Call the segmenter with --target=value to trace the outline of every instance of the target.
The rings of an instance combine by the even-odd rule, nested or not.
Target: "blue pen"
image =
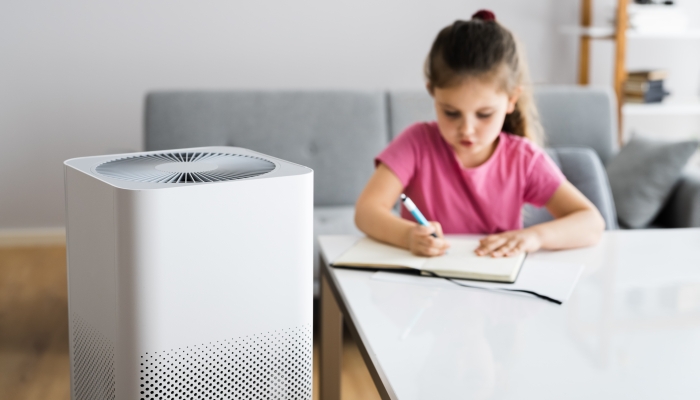
[[[406,194],[401,194],[400,198],[406,209],[410,212],[420,225],[425,226],[430,226],[430,224],[410,198],[405,195]],[[430,234],[435,238],[437,238],[436,232]]]

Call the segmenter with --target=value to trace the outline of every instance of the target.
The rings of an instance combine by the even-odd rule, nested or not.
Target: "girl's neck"
[[[498,146],[500,139],[500,135],[489,147],[480,152],[476,153],[466,153],[460,154],[455,151],[455,154],[462,168],[469,169],[478,167],[482,165],[488,161],[495,152]]]

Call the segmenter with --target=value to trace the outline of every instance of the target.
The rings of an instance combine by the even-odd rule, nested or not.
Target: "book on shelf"
[[[651,91],[663,91],[664,81],[662,80],[645,81],[627,80],[623,85],[623,90],[626,95],[639,95],[641,96]]]
[[[664,86],[664,80],[668,74],[666,70],[641,70],[639,71],[632,71],[628,73],[628,78],[623,84],[622,90],[624,95],[624,101],[627,103],[655,103],[662,102],[665,96],[669,95]]]
[[[663,86],[659,86],[652,88],[650,88],[646,91],[640,93],[638,92],[624,92],[625,101],[635,103],[652,103],[659,102],[663,101],[664,97],[668,96],[670,93],[663,88]]]
[[[664,98],[671,93],[664,91],[650,91],[641,95],[637,95],[625,94],[624,99],[625,103],[657,103],[662,102]]]
[[[645,82],[648,81],[660,81],[666,79],[669,73],[665,70],[660,69],[658,70],[647,70],[629,71],[627,75],[627,81]]]

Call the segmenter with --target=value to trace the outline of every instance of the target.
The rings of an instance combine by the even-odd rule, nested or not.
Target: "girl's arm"
[[[598,242],[605,227],[605,222],[596,207],[577,189],[569,181],[564,181],[555,192],[545,206],[550,213],[554,216],[555,220],[523,229],[489,236],[481,240],[481,246],[475,251],[479,255],[491,255],[495,257],[510,256],[524,251],[531,252],[541,249],[563,249],[590,246]]]
[[[393,208],[404,188],[397,176],[387,167],[380,163],[356,203],[355,222],[358,228],[366,234],[374,239],[408,249],[417,255],[434,256],[443,254],[449,246],[443,237],[440,224],[436,222],[431,222],[432,227],[425,227],[397,216],[392,213]],[[439,237],[437,239],[430,236],[434,231]]]

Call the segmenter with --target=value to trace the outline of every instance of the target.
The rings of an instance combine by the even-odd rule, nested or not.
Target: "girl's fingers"
[[[450,244],[448,241],[443,239],[442,242],[441,248],[444,252],[445,251],[450,248],[451,245]]]
[[[486,238],[482,240],[480,247],[476,249],[476,255],[486,255],[491,253],[495,250],[503,245],[507,240],[507,238],[500,236],[492,236]]]
[[[507,254],[514,248],[519,245],[520,241],[515,238],[512,238],[506,242],[500,247],[491,253],[493,257],[501,257]]]
[[[446,253],[450,246],[450,245],[446,240],[442,239],[441,239],[439,243],[438,250],[438,255],[442,255]]]
[[[433,233],[436,233],[437,231],[436,227],[434,225],[426,226],[419,225],[416,229],[417,234],[421,236],[429,236]]]
[[[442,250],[440,248],[434,247],[432,247],[428,249],[428,254],[431,256],[437,256],[442,254]]]
[[[523,242],[519,242],[518,245],[513,248],[507,253],[506,252],[506,256],[513,256],[522,253],[524,250],[524,244]]]
[[[422,236],[418,238],[417,242],[418,244],[427,248],[434,247],[436,247],[436,242],[439,241],[431,236]]]
[[[444,240],[438,240],[434,239],[429,246],[426,247],[430,253],[430,255],[443,255],[449,246]]]
[[[503,234],[501,233],[497,233],[495,234],[486,236],[486,237],[480,240],[479,239],[479,243],[483,245],[491,243],[495,241],[497,241],[504,238]]]
[[[415,254],[422,256],[436,256],[441,254],[441,250],[435,247],[425,246],[420,246],[416,248]]]
[[[430,232],[434,231],[434,229],[425,229],[429,227],[417,227],[413,233],[411,250],[414,254],[424,256],[435,256],[442,255],[449,246],[446,240],[441,237],[436,238],[430,235]]]
[[[431,224],[435,229],[435,233],[436,233],[438,237],[443,237],[443,231],[440,223],[435,221],[433,222],[431,222]]]
[[[503,242],[506,238],[506,237],[500,234],[496,235],[492,235],[480,240],[480,244],[482,248],[491,248],[498,245]]]
[[[417,238],[417,243],[419,243],[429,247],[437,247],[442,248],[446,246],[449,247],[449,245],[445,239],[441,237],[436,238],[430,235],[426,235],[424,236],[422,235]]]
[[[483,246],[496,240],[500,237],[502,237],[499,235],[491,235],[479,240],[480,245]]]

